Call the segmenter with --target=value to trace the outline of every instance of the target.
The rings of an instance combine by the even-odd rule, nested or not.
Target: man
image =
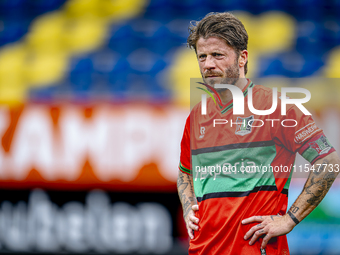
[[[203,80],[210,91],[217,91],[213,98],[207,100],[207,115],[201,115],[201,103],[195,106],[187,119],[181,145],[181,153],[177,186],[179,195],[183,208],[184,217],[190,240],[189,254],[215,255],[238,254],[246,255],[259,254],[289,254],[286,235],[319,204],[328,191],[339,171],[340,159],[321,129],[316,126],[310,115],[305,115],[294,105],[287,105],[287,115],[281,115],[280,99],[275,113],[265,116],[254,115],[245,103],[245,115],[233,115],[233,103],[231,90],[214,88],[216,84],[231,84],[242,90],[245,98],[249,96],[248,92],[252,91],[254,108],[258,110],[270,109],[272,105],[273,91],[265,87],[253,84],[250,80],[246,79],[248,55],[247,49],[248,35],[242,23],[230,13],[211,13],[198,22],[191,24],[188,45],[195,50]],[[292,169],[297,151],[315,167],[310,173],[302,192],[287,212],[288,190]],[[272,170],[253,173],[243,172],[244,166],[265,167]],[[254,119],[259,119],[267,124],[260,127],[253,125]],[[283,120],[296,120],[296,125],[281,125]],[[227,125],[215,125],[214,119],[229,121]],[[219,105],[215,104],[216,99],[221,101]],[[272,171],[281,167],[281,171]],[[276,123],[273,119],[280,119]]]

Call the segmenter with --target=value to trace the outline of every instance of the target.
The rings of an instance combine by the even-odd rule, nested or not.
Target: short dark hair
[[[189,28],[189,35],[187,41],[188,46],[196,51],[196,44],[200,37],[206,39],[213,36],[221,38],[225,40],[227,44],[233,48],[239,57],[241,51],[247,50],[248,39],[248,35],[246,30],[244,26],[241,21],[232,14],[228,12],[218,13],[213,12],[206,15],[202,20],[198,21],[191,21]],[[245,66],[245,75],[247,72],[247,68],[248,60]]]

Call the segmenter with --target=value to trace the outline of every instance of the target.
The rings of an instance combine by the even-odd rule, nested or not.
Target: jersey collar
[[[219,107],[220,109],[222,114],[226,113],[228,111],[233,108],[233,100],[231,100],[228,104],[221,106],[220,104]],[[247,85],[243,88],[242,92],[243,92],[244,97],[246,97],[248,93],[248,89],[253,87],[254,86],[253,82],[249,79],[247,79]]]

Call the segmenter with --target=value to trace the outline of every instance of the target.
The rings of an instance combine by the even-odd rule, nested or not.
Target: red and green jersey
[[[311,116],[305,115],[294,105],[287,105],[287,115],[281,115],[281,100],[278,98],[278,107],[274,113],[262,116],[253,114],[248,108],[247,100],[249,88],[252,88],[254,108],[258,110],[266,110],[271,108],[273,94],[272,90],[263,86],[254,84],[248,79],[248,84],[243,90],[245,101],[245,115],[233,115],[233,101],[222,107],[215,104],[211,98],[207,100],[207,115],[201,115],[201,103],[195,106],[187,119],[181,144],[180,169],[184,173],[193,175],[194,189],[199,206],[197,216],[200,220],[199,225],[200,230],[195,232],[195,238],[190,241],[189,254],[210,255],[261,254],[260,247],[262,239],[257,240],[251,247],[243,238],[246,233],[254,224],[242,225],[241,220],[256,215],[282,215],[286,213],[288,198],[288,188],[297,151],[312,164],[317,160],[324,157],[334,151],[321,129],[316,126]],[[266,248],[266,255],[278,254],[289,254],[286,236],[282,236],[271,239]]]

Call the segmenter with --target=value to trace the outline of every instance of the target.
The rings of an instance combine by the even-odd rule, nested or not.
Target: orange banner
[[[102,104],[87,106],[68,104],[53,106],[30,104],[15,108],[0,108],[0,137],[2,137],[2,146],[0,146],[0,184],[2,188],[26,188],[39,187],[49,189],[87,189],[98,188],[125,191],[133,190],[154,191],[175,191],[181,138],[185,121],[188,114],[187,110],[169,105],[159,105],[149,106],[145,104],[114,105]]]

